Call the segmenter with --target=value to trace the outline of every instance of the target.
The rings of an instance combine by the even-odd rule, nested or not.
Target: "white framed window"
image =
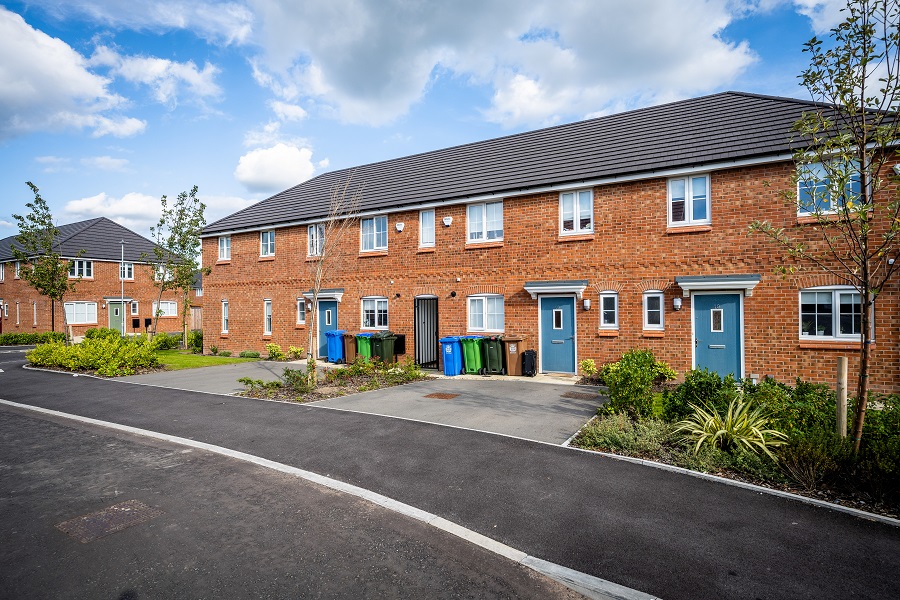
[[[162,301],[158,303],[155,300],[152,304],[153,309],[153,313],[155,316],[166,317],[178,317],[177,302],[175,301]]]
[[[139,303],[136,301],[132,301],[130,304],[130,314],[133,316],[138,316],[139,314]]]
[[[120,280],[134,280],[134,263],[120,263]]]
[[[36,327],[37,325],[37,302],[32,302],[33,306],[33,326]]]
[[[606,329],[618,329],[619,324],[618,319],[618,296],[617,292],[605,291],[600,294],[600,327]]]
[[[471,204],[467,206],[467,243],[475,243],[489,241],[503,241],[503,201],[496,201],[487,203]]]
[[[69,261],[69,278],[92,278],[93,274],[92,261],[86,260],[76,260]],[[17,275],[18,277],[18,270]]]
[[[388,302],[387,298],[381,297],[362,298],[362,327],[369,329],[388,329]]]
[[[570,192],[560,193],[560,234],[565,235],[593,233],[593,195],[592,190],[581,190]]]
[[[221,329],[222,333],[228,333],[229,329],[229,304],[227,300],[222,300],[221,305]]]
[[[5,263],[0,263],[0,282],[3,282],[5,278]]]
[[[260,256],[262,257],[275,256],[275,230],[269,230],[260,232]]]
[[[218,260],[231,260],[231,236],[219,236],[218,239]]]
[[[308,226],[308,256],[321,256],[324,248],[325,225],[321,223]]]
[[[154,268],[154,279],[156,282],[167,281],[171,281],[173,278],[173,274],[171,270],[163,265],[156,265]]]
[[[650,330],[664,330],[664,294],[659,290],[645,292],[643,296],[643,328]]]
[[[834,213],[840,205],[850,201],[854,201],[861,195],[861,183],[858,162],[852,161],[833,161],[826,166],[821,163],[814,163],[802,166],[798,168],[797,200],[798,216]]]
[[[684,226],[711,223],[710,210],[710,178],[708,174],[668,179],[668,222],[670,226]]]
[[[20,305],[19,301],[16,301],[15,321],[16,325],[20,325]]]
[[[800,338],[829,339],[844,339],[859,340],[861,336],[861,296],[856,288],[844,286],[808,288],[800,291]]]
[[[301,297],[296,299],[296,325],[306,325],[306,303],[304,298]]]
[[[96,302],[65,302],[64,307],[67,323],[72,325],[89,324],[93,324],[97,323],[97,306]]]
[[[479,295],[468,297],[468,331],[500,332],[504,331],[504,297],[500,295]]]
[[[264,299],[264,335],[272,335],[272,299]]]
[[[378,216],[374,217],[361,219],[361,245],[362,251],[371,251],[388,250],[387,216]]]
[[[15,261],[14,266],[14,277],[15,279],[19,279],[20,271],[20,261]]]
[[[435,211],[431,209],[429,210],[423,210],[419,212],[419,247],[435,247]]]

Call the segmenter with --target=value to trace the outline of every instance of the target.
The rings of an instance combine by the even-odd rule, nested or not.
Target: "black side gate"
[[[434,297],[415,298],[415,363],[423,367],[437,369],[439,356],[438,327],[438,299]]]

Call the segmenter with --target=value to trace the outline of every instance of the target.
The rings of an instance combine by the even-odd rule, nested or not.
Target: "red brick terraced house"
[[[860,341],[858,292],[811,266],[785,278],[773,271],[787,259],[771,240],[747,231],[753,220],[765,220],[815,241],[819,239],[809,218],[781,195],[792,188],[791,126],[813,103],[793,99],[728,92],[325,173],[206,226],[203,233],[203,264],[213,267],[203,284],[208,298],[203,342],[235,351],[264,348],[266,342],[306,347],[307,327],[317,318],[322,356],[325,347],[324,330],[375,331],[386,329],[406,335],[406,353],[421,365],[437,366],[440,336],[473,334],[524,335],[524,347],[536,349],[541,373],[577,373],[580,359],[613,362],[630,348],[648,348],[680,373],[698,366],[753,379],[835,381],[836,357],[846,355],[855,369]],[[334,188],[348,183],[361,197],[354,234],[340,241],[316,315],[310,308],[311,275]],[[900,297],[896,281],[882,293],[876,308],[872,390],[900,391]]]
[[[123,322],[126,334],[144,332],[147,319],[152,319],[157,306],[158,288],[153,285],[154,269],[144,256],[153,256],[154,244],[148,239],[104,217],[59,226],[58,253],[69,261],[70,279],[77,280],[75,290],[64,297],[64,307],[41,295],[18,276],[18,266],[11,250],[13,243],[18,246],[14,235],[0,240],[0,302],[2,306],[1,333],[63,331],[63,309],[74,336],[83,336],[87,328],[106,327],[121,330]],[[165,315],[159,318],[159,332],[177,332],[181,330],[181,300],[176,293],[166,291],[158,305]],[[196,290],[191,296],[192,305],[199,305]],[[124,240],[124,263],[121,257]]]

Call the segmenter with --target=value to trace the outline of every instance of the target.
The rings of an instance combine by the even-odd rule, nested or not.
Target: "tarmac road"
[[[665,599],[900,598],[900,528],[773,496],[556,446],[430,424],[321,408],[143,387],[60,374],[9,369],[0,376],[0,398],[200,440],[299,467],[369,489],[438,515],[524,552]]]

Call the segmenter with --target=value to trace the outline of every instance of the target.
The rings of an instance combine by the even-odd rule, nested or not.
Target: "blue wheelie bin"
[[[344,362],[343,335],[346,331],[337,329],[335,330],[325,332],[327,344],[327,358],[328,362],[337,363],[335,364]]]
[[[442,346],[442,351],[444,370],[445,376],[455,376],[461,374],[463,370],[462,359],[462,354],[460,342],[460,338],[456,336],[449,336],[439,339]]]

